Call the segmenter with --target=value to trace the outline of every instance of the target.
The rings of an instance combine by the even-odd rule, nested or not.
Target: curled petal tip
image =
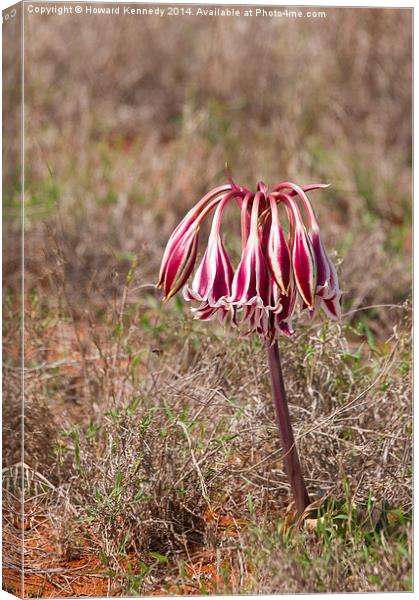
[[[292,337],[294,334],[294,330],[290,327],[288,323],[284,322],[285,323],[280,323],[278,327],[282,334],[286,335],[288,337]]]

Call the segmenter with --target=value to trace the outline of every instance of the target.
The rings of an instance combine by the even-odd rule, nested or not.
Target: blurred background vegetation
[[[327,19],[83,16],[25,16],[25,279],[27,391],[27,464],[50,477],[52,489],[65,485],[70,514],[55,500],[50,512],[56,532],[84,518],[89,521],[89,545],[107,568],[121,571],[120,556],[145,547],[143,522],[129,503],[137,489],[125,488],[125,508],[109,506],[109,520],[98,498],[103,494],[115,499],[115,481],[106,484],[108,474],[121,478],[111,446],[129,474],[123,436],[133,436],[132,447],[144,448],[134,434],[154,404],[169,432],[177,417],[185,423],[185,407],[198,391],[192,386],[184,397],[170,387],[187,385],[200,363],[204,373],[200,386],[221,389],[228,399],[225,411],[217,403],[201,428],[203,478],[214,438],[223,450],[232,430],[241,438],[226,450],[229,460],[207,476],[217,489],[237,489],[237,452],[250,468],[269,453],[273,416],[264,386],[263,349],[258,341],[237,343],[237,332],[192,322],[182,301],[175,299],[163,308],[154,287],[164,246],[175,224],[206,190],[225,181],[225,162],[238,183],[252,189],[261,178],[271,187],[286,179],[302,185],[327,181],[331,189],[311,195],[328,249],[335,254],[343,294],[343,325],[331,327],[300,321],[296,341],[283,342],[293,415],[310,474],[310,491],[345,496],[353,478],[352,497],[392,503],[406,516],[410,509],[410,343],[412,134],[412,13],[408,9],[326,9]],[[232,561],[266,565],[258,580],[254,566],[250,583],[242,573],[234,585],[224,577],[224,591],[320,591],[327,577],[327,592],[409,589],[409,532],[403,515],[402,532],[383,549],[379,535],[366,543],[364,533],[353,540],[349,555],[341,538],[320,537],[337,564],[305,554],[298,540],[292,548],[257,523]],[[11,151],[5,155],[4,209],[10,250],[3,268],[6,279],[6,314],[15,315],[18,289],[20,193]],[[287,487],[276,454],[264,466],[265,483],[243,484],[241,501],[233,491],[223,504],[238,517],[254,518],[254,504],[266,516]],[[207,504],[207,497],[196,493],[203,480],[198,477],[191,495],[183,488],[160,504],[154,487],[155,503],[146,514],[178,522],[174,530],[147,544],[161,555],[173,550],[182,531],[196,527],[183,513]],[[146,565],[139,575],[121,575],[114,591],[135,593],[153,588]],[[188,450],[183,436],[165,441],[180,481]],[[232,352],[238,361],[223,381],[205,357],[209,354],[220,369]],[[17,321],[5,323],[6,357],[12,358]],[[340,421],[334,409],[353,400],[358,414]],[[282,556],[284,572],[274,580],[266,556]],[[61,559],[74,551],[76,534],[70,526]],[[323,415],[331,415],[318,434],[307,431]],[[256,441],[244,433],[257,422],[261,428]],[[6,101],[17,99],[18,87],[6,86]],[[227,226],[236,231],[236,215],[227,213]],[[373,564],[386,564],[386,578],[377,573]],[[242,380],[254,391],[249,399],[244,386],[233,392]],[[35,555],[31,572],[45,568]],[[4,461],[10,466],[16,456],[11,448]],[[129,536],[122,545],[117,522]],[[206,532],[206,547],[219,546]],[[222,422],[221,432],[211,429],[214,422]],[[367,464],[370,474],[356,479]],[[242,373],[253,360],[252,373]],[[6,71],[14,57],[6,55]],[[150,466],[145,479],[159,466]]]
[[[69,18],[29,16],[26,20],[25,97],[27,290],[48,284],[49,270],[55,269],[48,235],[56,233],[59,213],[66,260],[66,281],[77,302],[88,303],[117,289],[136,255],[144,282],[154,282],[166,237],[184,213],[208,188],[225,181],[224,166],[227,162],[235,181],[252,189],[260,178],[272,186],[283,179],[305,184],[318,181],[331,183],[330,191],[312,194],[329,249],[335,249],[341,260],[340,275],[344,292],[344,311],[377,304],[398,303],[409,295],[411,274],[411,18],[410,10],[328,9],[326,19],[201,18],[74,16]],[[377,309],[367,314],[375,333],[388,332],[388,310]],[[11,211],[19,197],[7,196]]]

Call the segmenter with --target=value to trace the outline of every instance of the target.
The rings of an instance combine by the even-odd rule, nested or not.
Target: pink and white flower
[[[192,208],[173,232],[165,249],[157,286],[164,289],[165,298],[169,299],[184,286],[183,293],[186,300],[196,304],[191,308],[196,319],[206,320],[218,317],[222,323],[230,322],[241,327],[246,334],[256,332],[272,343],[278,333],[293,335],[292,321],[297,309],[307,309],[312,316],[320,307],[330,319],[339,319],[341,297],[336,270],[323,245],[317,219],[307,195],[309,191],[329,187],[323,183],[302,187],[290,182],[282,182],[270,192],[264,182],[259,182],[255,193],[231,183],[212,189]],[[234,272],[221,236],[221,224],[223,213],[230,200],[235,200],[240,207],[242,239],[242,254]],[[214,210],[214,216],[206,247],[201,261],[189,286],[187,282],[196,263],[200,228],[203,221]],[[279,218],[279,206],[285,209],[287,234],[285,233]],[[305,211],[306,227],[300,205]]]

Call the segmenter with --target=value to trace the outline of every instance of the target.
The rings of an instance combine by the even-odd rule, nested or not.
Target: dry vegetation
[[[411,340],[410,336],[411,170],[411,12],[400,10],[329,10],[326,21],[240,20],[78,17],[27,19],[26,68],[26,122],[25,467],[19,467],[19,379],[17,339],[18,188],[11,169],[5,187],[8,246],[4,308],[5,406],[5,588],[18,593],[18,540],[24,527],[27,596],[315,592],[320,591],[398,591],[411,589]],[[237,332],[194,322],[179,299],[163,306],[153,285],[165,241],[181,215],[208,188],[223,180],[226,160],[236,180],[252,187],[261,178],[271,184],[283,180],[331,182],[331,190],[313,196],[328,247],[336,250],[344,296],[344,320],[338,325],[301,321],[294,340],[280,340],[291,411],[310,494],[318,500],[318,521],[314,512],[304,525],[295,524],[281,461],[263,346],[258,339],[239,338]],[[19,476],[25,475],[25,518],[19,522]]]

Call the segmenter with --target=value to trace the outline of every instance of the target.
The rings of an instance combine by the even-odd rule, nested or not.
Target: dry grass
[[[411,402],[410,365],[409,306],[398,311],[406,316],[386,342],[373,350],[360,338],[356,350],[350,350],[345,336],[354,336],[353,330],[325,324],[282,343],[292,416],[311,496],[332,499],[333,507],[323,508],[332,525],[315,533],[296,533],[290,539],[282,527],[290,521],[288,487],[282,467],[263,347],[258,340],[240,339],[223,329],[210,331],[180,314],[175,316],[155,305],[142,315],[144,325],[140,335],[135,311],[126,310],[123,329],[116,332],[103,323],[101,331],[86,329],[83,338],[86,366],[84,374],[67,349],[66,323],[55,324],[66,358],[60,358],[61,346],[54,344],[56,358],[27,373],[27,384],[39,401],[50,406],[48,433],[55,429],[55,440],[43,437],[43,457],[28,453],[26,460],[39,474],[55,456],[55,478],[43,507],[58,545],[48,549],[51,557],[59,550],[56,569],[68,569],[69,561],[92,555],[101,558],[96,570],[109,582],[111,594],[150,593],[162,589],[205,593],[205,588],[227,592],[403,590],[409,588],[411,496]],[[77,410],[72,416],[73,396],[60,394],[68,385],[68,376],[78,379]],[[355,514],[350,532],[338,530],[332,515]],[[43,574],[44,563],[36,553],[28,553],[28,572]],[[209,563],[214,572],[209,580],[199,565],[205,552],[213,552]],[[28,431],[40,423],[35,412],[27,413]],[[386,579],[376,575],[383,560],[387,566]],[[27,488],[28,506],[35,494]],[[182,560],[190,569],[178,572]],[[395,513],[396,525],[387,517]],[[29,526],[28,541],[34,535]]]
[[[145,19],[131,20],[70,17],[27,20],[26,93],[27,116],[25,357],[26,361],[25,466],[19,465],[20,389],[19,352],[16,346],[19,282],[16,258],[19,254],[18,186],[10,169],[5,188],[8,246],[4,266],[8,291],[4,301],[5,429],[9,445],[5,452],[5,549],[10,555],[5,585],[15,592],[19,560],[16,541],[25,529],[26,594],[35,596],[167,593],[246,593],[404,590],[411,589],[411,340],[410,336],[411,170],[411,11],[330,9],[325,22]],[[153,287],[165,240],[181,215],[209,187],[223,180],[226,160],[237,180],[251,187],[262,177],[270,184],[289,178],[305,184],[317,180],[332,182],[331,190],[313,197],[328,246],[335,249],[344,293],[344,319],[340,325],[301,321],[295,340],[280,340],[292,417],[310,493],[319,502],[319,520],[308,528],[293,525],[289,490],[282,466],[263,348],[259,340],[240,338],[236,332],[193,322],[178,299],[164,306]],[[17,518],[22,472],[26,479],[27,515],[21,524]],[[233,214],[226,214],[228,224],[234,233]],[[9,86],[6,101],[17,92]]]

